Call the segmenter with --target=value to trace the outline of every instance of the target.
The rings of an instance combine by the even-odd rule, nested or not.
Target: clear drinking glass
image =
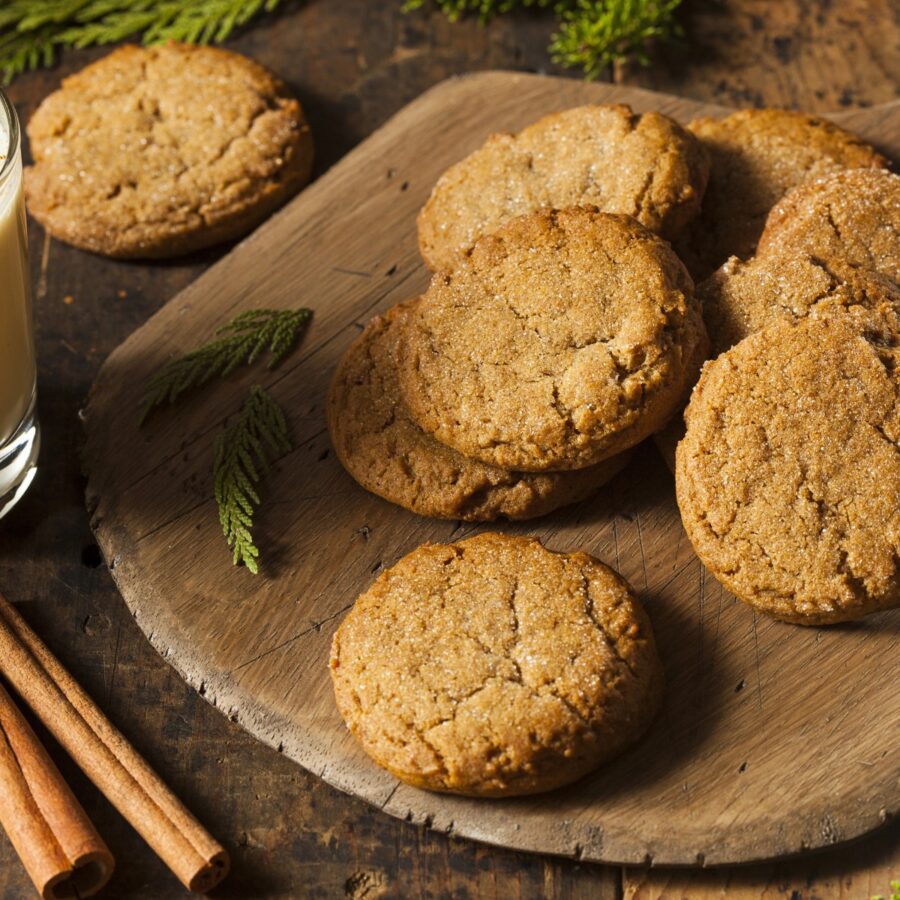
[[[36,372],[27,248],[27,232],[22,185],[23,176],[19,122],[15,111],[6,95],[0,89],[0,519],[10,510],[26,491],[35,474],[40,439],[36,411]]]

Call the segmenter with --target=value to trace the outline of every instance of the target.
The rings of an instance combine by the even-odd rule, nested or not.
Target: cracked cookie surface
[[[408,316],[420,301],[416,298],[372,319],[339,363],[330,390],[327,411],[329,433],[338,458],[350,475],[367,490],[421,515],[470,521],[491,521],[498,518],[525,519],[543,515],[566,504],[581,500],[614,476],[629,461],[627,452],[580,471],[557,473],[524,473],[497,468],[463,456],[427,435],[411,421],[400,399],[396,367],[398,347]]]
[[[824,624],[852,619],[900,604],[900,336],[896,317],[857,307],[855,316],[839,311],[769,325],[706,365],[686,412],[687,431],[676,452],[676,490],[683,523],[697,554],[713,574],[740,599],[777,618],[801,624]]]
[[[859,169],[840,172],[805,183],[787,194],[768,216],[759,244],[759,254],[788,250],[810,254],[822,262],[858,267],[883,274],[900,284],[900,175],[877,169]]]
[[[423,545],[386,570],[358,600],[334,636],[330,665],[338,709],[369,756],[404,782],[426,789],[480,796],[508,796],[549,790],[577,779],[624,750],[639,737],[657,711],[662,691],[662,675],[650,623],[624,579],[585,553],[548,552],[536,539],[487,533],[453,545]]]
[[[438,273],[409,321],[401,348],[400,389],[411,417],[423,430],[462,453],[499,467],[528,471],[577,469],[600,462],[634,445],[664,424],[680,403],[688,380],[697,342],[704,340],[702,320],[687,272],[666,243],[632,219],[581,207],[567,210],[537,212],[513,220],[496,233],[482,238],[452,273]]]
[[[802,185],[789,192],[770,214],[755,256],[746,262],[733,258],[697,287],[707,329],[716,355],[775,319],[804,317],[822,304],[870,308],[900,305],[900,176],[873,168],[840,172]]]
[[[309,180],[312,164],[312,140],[299,103],[269,71],[239,54],[207,47],[171,43],[152,48],[123,47],[64,80],[61,88],[43,101],[27,126],[34,163],[24,174],[27,208],[55,237],[84,249],[114,257],[164,257],[186,253],[240,236],[254,227]]]
[[[593,205],[607,212],[632,215],[650,229],[671,239],[698,213],[707,181],[708,161],[700,144],[676,122],[658,113],[635,114],[625,105],[577,107],[545,117],[516,134],[493,134],[480,149],[448,170],[439,180],[418,218],[419,246],[424,259],[433,271],[452,268],[458,256],[472,248],[478,238],[495,230],[513,218],[539,209]]]
[[[688,128],[702,143],[710,156],[710,176],[701,212],[676,246],[695,278],[704,278],[731,256],[747,259],[753,253],[771,209],[790,189],[803,182],[841,169],[888,166],[888,161],[858,137],[825,119],[780,109],[749,109],[739,111],[721,120],[702,118],[689,123]]]

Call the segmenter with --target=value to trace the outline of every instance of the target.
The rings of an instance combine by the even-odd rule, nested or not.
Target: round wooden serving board
[[[478,530],[466,524],[423,519],[365,493],[341,468],[329,448],[322,402],[337,359],[370,316],[425,289],[428,278],[416,250],[415,216],[442,170],[481,144],[491,131],[519,128],[548,112],[587,102],[625,102],[642,111],[656,109],[685,121],[726,109],[634,89],[507,73],[491,73],[445,82],[410,105],[159,312],[112,354],[99,375],[86,411],[88,498],[96,534],[122,595],[150,640],[190,684],[245,728],[339,788],[358,795],[394,815],[488,843],[606,862],[709,865],[761,859],[843,842],[883,823],[900,809],[900,654],[897,650],[900,611],[878,615],[854,625],[808,630],[759,617],[722,589],[697,561],[681,527],[670,474],[651,445],[640,449],[631,465],[599,496],[548,518],[499,530],[540,536],[550,549],[588,551],[613,566],[639,590],[651,615],[668,675],[666,707],[644,741],[628,755],[568,789],[532,798],[486,802],[431,794],[402,785],[363,756],[335,710],[327,664],[331,635],[344,614],[377,573],[423,542],[457,540]],[[211,443],[253,383],[263,383],[290,412],[296,447],[267,482],[257,541],[263,549],[263,575],[232,568],[211,497]],[[169,357],[189,350],[241,309],[311,305],[316,315],[301,348],[273,373],[260,366],[236,373],[136,427],[144,381]],[[896,158],[900,156],[900,104],[834,116]]]

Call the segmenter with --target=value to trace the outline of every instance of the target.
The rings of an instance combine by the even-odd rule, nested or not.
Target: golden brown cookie
[[[327,415],[329,431],[338,458],[353,478],[367,490],[421,515],[470,521],[492,521],[498,518],[530,519],[586,497],[620,471],[629,459],[627,452],[591,467],[573,472],[551,473],[521,473],[498,468],[465,457],[425,434],[411,421],[399,397],[396,371],[398,346],[408,316],[418,303],[418,299],[394,307],[384,315],[375,317],[346,352],[335,373],[328,399]]]
[[[853,315],[837,309],[770,325],[707,364],[686,412],[687,432],[676,453],[676,489],[684,526],[697,554],[713,574],[740,599],[779,619],[814,625],[853,619],[900,604],[900,330],[896,321],[857,307]]]
[[[900,277],[900,176],[875,168],[842,171],[804,184],[790,191],[769,215],[756,255],[746,262],[733,258],[697,287],[714,353],[718,353],[777,318],[800,318],[822,303],[871,308],[898,302]]]
[[[889,278],[879,273],[833,261],[829,263],[819,257],[785,247],[757,256],[745,263],[734,257],[698,287],[697,293],[702,302],[704,318],[715,356],[775,320],[803,318],[819,306],[878,308],[885,305],[893,305],[900,309],[900,288]]]
[[[745,259],[753,253],[769,212],[788,190],[808,179],[846,168],[888,166],[888,161],[859,138],[825,119],[780,109],[745,109],[720,120],[702,117],[687,126],[707,149],[711,162],[709,180],[701,213],[677,244],[678,251],[695,278],[704,278],[732,255]]]
[[[511,221],[495,234],[482,238],[452,273],[438,273],[409,322],[401,349],[400,390],[412,419],[426,432],[464,454],[500,467],[528,471],[565,470],[593,465],[629,448],[663,425],[677,408],[688,382],[696,344],[703,339],[703,326],[688,274],[667,243],[629,217],[605,214],[589,207],[538,212]]]
[[[269,71],[239,54],[206,47],[172,43],[148,48],[124,46],[63,81],[62,88],[45,99],[29,122],[28,133],[35,164],[25,172],[27,209],[56,237],[78,247],[113,257],[164,257],[186,253],[241,236],[256,226],[309,179],[312,163],[312,140],[299,103]]]
[[[487,533],[456,544],[421,546],[384,573],[362,594],[334,636],[330,665],[337,705],[348,726],[371,758],[406,783],[431,790],[479,796],[511,796],[547,791],[573,781],[622,752],[644,732],[659,706],[663,679],[650,624],[628,584],[612,570],[584,553],[553,553],[534,539]]]
[[[771,211],[759,243],[759,255],[780,252],[806,253],[829,266],[842,264],[880,273],[900,284],[900,175],[877,169],[859,169],[840,172],[805,183],[792,191]]]
[[[676,122],[653,111],[639,116],[623,105],[579,107],[544,117],[517,134],[493,134],[481,148],[448,170],[439,180],[418,219],[420,251],[431,270],[451,269],[457,257],[471,248],[479,237],[494,231],[514,217],[540,209],[593,205],[607,212],[632,215],[651,230],[671,239],[697,214],[707,181],[708,161],[697,141]]]

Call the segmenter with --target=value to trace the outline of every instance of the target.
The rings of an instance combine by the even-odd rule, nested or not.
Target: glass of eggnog
[[[36,374],[27,250],[27,233],[22,186],[23,178],[19,124],[15,110],[6,95],[0,89],[0,519],[8,512],[26,491],[35,474],[39,443],[39,430],[35,412]]]

